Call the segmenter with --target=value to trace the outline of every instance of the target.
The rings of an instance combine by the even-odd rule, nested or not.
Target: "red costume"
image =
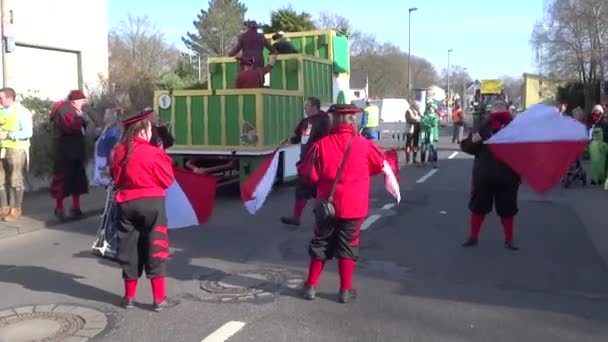
[[[166,262],[169,257],[169,246],[166,214],[165,209],[165,190],[173,183],[174,178],[171,160],[163,149],[151,145],[148,139],[137,136],[127,143],[122,142],[115,147],[111,160],[110,170],[117,191],[116,202],[119,207],[119,245],[117,258],[122,267],[125,286],[125,295],[123,299],[123,306],[129,308],[133,306],[138,280],[144,272],[151,281],[155,312],[170,305],[165,294],[165,282]],[[127,130],[129,125],[148,119],[154,114],[150,111],[122,121]]]
[[[490,113],[490,119],[481,126],[478,133],[483,140],[473,143],[471,135],[461,142],[461,151],[475,156],[473,170],[471,195],[469,206],[471,212],[470,231],[470,237],[462,246],[469,247],[477,245],[482,223],[486,215],[490,213],[494,205],[503,225],[505,241],[505,249],[518,250],[513,244],[513,227],[514,217],[518,211],[517,201],[518,191],[521,181],[519,176],[506,164],[496,159],[490,150],[483,142],[510,123],[512,119],[511,113],[505,112]]]
[[[73,90],[68,96],[67,101],[61,101],[54,105],[50,118],[52,127],[54,162],[50,193],[52,198],[56,199],[55,215],[60,219],[64,219],[63,199],[72,195],[72,214],[77,217],[82,215],[80,208],[80,195],[88,193],[88,181],[85,168],[86,158],[86,144],[85,135],[87,124],[83,113],[74,107],[74,101],[85,99],[85,95],[79,90]]]
[[[346,149],[353,135],[352,146],[334,194],[335,219],[328,223],[316,224],[313,238],[309,245],[310,265],[305,295],[309,299],[313,299],[315,288],[326,261],[338,255],[340,278],[340,302],[349,302],[354,296],[352,289],[352,277],[359,252],[359,241],[360,227],[364,219],[368,214],[371,176],[381,173],[384,160],[383,151],[373,143],[358,135],[355,126],[350,124],[337,124],[329,135],[314,143],[298,169],[301,177],[306,181],[316,186],[317,200],[327,200],[343,158]],[[353,114],[361,111],[358,107],[346,105],[337,105],[329,110],[336,115]]]
[[[264,76],[272,70],[273,66],[269,64],[261,68],[258,68],[242,70],[239,72],[235,81],[235,88],[239,89],[244,88],[259,88],[264,86]],[[253,61],[250,59],[245,59],[241,58],[240,61],[241,66],[248,66],[253,67]]]

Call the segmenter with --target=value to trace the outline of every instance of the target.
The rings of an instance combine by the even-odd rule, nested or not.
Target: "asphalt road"
[[[321,279],[319,298],[315,301],[301,300],[298,288],[307,268],[306,245],[311,236],[311,215],[308,207],[304,226],[294,229],[279,224],[278,217],[291,211],[293,188],[277,187],[260,213],[253,217],[247,214],[236,194],[229,191],[218,198],[212,220],[204,227],[171,231],[173,254],[169,267],[168,294],[182,301],[177,307],[160,313],[152,313],[147,306],[151,300],[150,284],[142,278],[138,295],[139,307],[126,311],[116,306],[123,291],[119,269],[109,262],[91,256],[90,249],[98,223],[93,219],[0,241],[0,309],[28,305],[59,303],[81,305],[98,309],[110,317],[108,327],[93,339],[101,341],[269,341],[443,341],[608,341],[608,268],[594,248],[575,210],[559,201],[539,199],[526,188],[522,189],[520,204],[521,212],[516,221],[516,241],[522,249],[516,253],[502,248],[502,233],[498,220],[492,216],[483,227],[480,246],[471,250],[460,247],[468,232],[467,200],[472,160],[442,138],[439,170],[429,176],[430,168],[404,167],[401,173],[403,201],[396,206],[382,187],[382,179],[374,180],[371,198],[372,210],[362,237],[362,256],[354,279],[360,297],[351,304],[337,304],[338,277],[336,263],[330,263]],[[271,294],[257,299],[245,293],[242,302],[220,301],[228,294],[238,292],[239,286],[266,289]],[[260,284],[258,270],[271,274],[279,285]],[[569,191],[558,189],[550,194],[552,200],[567,198]],[[226,285],[213,294],[216,279],[223,279]]]

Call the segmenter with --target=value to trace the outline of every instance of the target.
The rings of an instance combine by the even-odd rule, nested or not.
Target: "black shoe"
[[[134,307],[134,299],[127,298],[123,297],[121,301],[121,306],[125,309],[130,309]]]
[[[313,286],[311,286],[305,285],[303,293],[303,298],[309,300],[314,300],[316,297],[316,288]]]
[[[153,311],[158,312],[162,311],[164,309],[168,309],[176,306],[180,303],[179,300],[166,297],[165,300],[159,303],[155,302],[153,304]]]
[[[472,247],[478,245],[478,239],[471,237],[461,245],[464,247]]]
[[[339,297],[339,302],[342,303],[348,303],[356,299],[357,295],[357,294],[356,290],[340,290]]]
[[[54,214],[57,219],[61,221],[64,221],[65,219],[65,213],[63,209],[56,208],[54,211]]]
[[[287,224],[285,225],[300,226],[300,221],[294,217],[281,217],[280,219],[282,223]]]
[[[504,247],[509,250],[515,251],[519,250],[519,247],[515,246],[513,242],[514,241],[508,240],[507,239],[504,243]]]
[[[72,217],[77,219],[82,217],[83,215],[83,213],[80,208],[72,208],[70,211],[70,213]]]

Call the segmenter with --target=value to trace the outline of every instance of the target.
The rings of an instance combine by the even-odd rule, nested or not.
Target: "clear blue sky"
[[[305,10],[316,16],[322,10],[338,13],[349,18],[356,28],[375,35],[379,41],[389,41],[407,50],[408,38],[408,7],[419,7],[412,17],[412,53],[423,57],[432,62],[439,71],[447,66],[447,49],[454,49],[451,55],[451,64],[467,67],[473,79],[494,78],[504,75],[519,76],[525,72],[534,72],[533,53],[528,40],[535,21],[542,17],[542,0],[453,0],[381,1],[345,0],[292,0],[284,3],[291,3],[297,10]],[[138,15],[147,15],[176,47],[185,49],[180,38],[188,31],[194,31],[192,22],[201,9],[208,6],[207,0],[108,0],[110,28],[115,26],[130,13]],[[268,22],[271,10],[282,7],[283,3],[264,0],[243,0],[249,9],[245,17],[262,22]],[[374,7],[374,3],[385,5]]]

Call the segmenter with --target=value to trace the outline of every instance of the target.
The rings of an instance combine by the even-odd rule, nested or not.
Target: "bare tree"
[[[109,33],[109,80],[114,92],[129,94],[122,100],[117,99],[118,104],[127,107],[140,108],[151,105],[154,88],[164,75],[173,71],[177,65],[180,55],[179,51],[173,46],[167,43],[162,32],[157,29],[147,16],[134,16],[129,14],[126,20],[120,22],[119,26]]]

